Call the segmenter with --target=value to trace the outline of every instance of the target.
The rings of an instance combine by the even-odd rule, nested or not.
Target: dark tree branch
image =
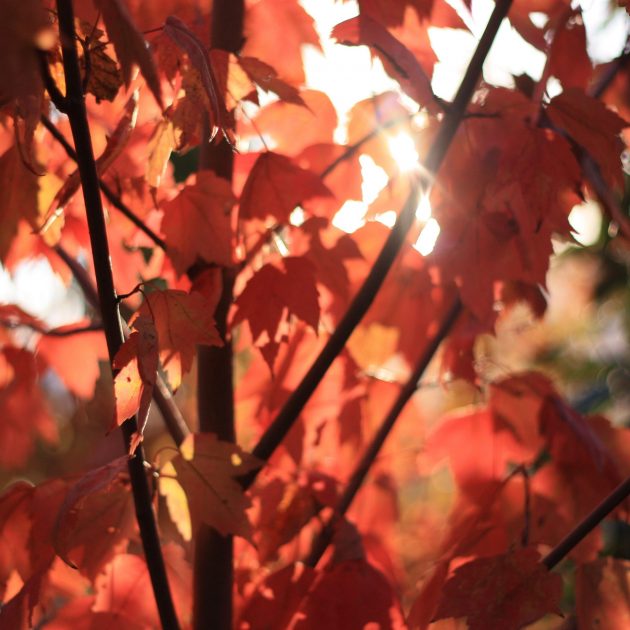
[[[541,561],[550,571],[553,568],[577,546],[592,530],[630,495],[630,477],[624,481],[610,494],[588,515],[551,550]]]
[[[314,541],[310,552],[304,563],[312,567],[316,566],[332,539],[335,521],[346,513],[365,479],[385,441],[406,404],[417,390],[418,383],[436,352],[439,346],[452,329],[462,310],[461,301],[457,297],[454,303],[447,312],[439,329],[431,340],[422,354],[407,381],[400,392],[353,472],[344,490],[335,507],[334,512],[329,522],[321,531]]]
[[[200,431],[214,433],[219,440],[235,442],[233,380],[233,360],[232,345],[227,333],[227,316],[233,300],[234,269],[222,268],[222,294],[214,314],[216,325],[224,341],[223,347],[198,346],[197,355],[197,405]],[[193,582],[194,600],[193,623],[195,630],[231,630],[233,610],[232,600],[233,578],[233,536],[223,536],[214,529],[204,525],[198,530],[194,543],[194,559]],[[214,0],[212,11],[210,41],[212,47],[238,54],[243,42],[243,31],[245,7],[244,0]],[[225,140],[211,144],[206,140],[211,136],[207,128],[199,156],[199,168],[212,170],[219,176],[231,182],[233,169],[233,151]]]
[[[78,160],[94,262],[101,315],[111,363],[124,340],[110,261],[108,242],[103,209],[100,196],[98,176],[92,145],[81,81],[79,62],[75,43],[74,20],[72,0],[57,0],[57,5],[66,87],[66,104]],[[128,465],[137,519],[148,569],[161,622],[163,629],[176,630],[179,626],[169,586],[152,504],[151,492],[145,472],[143,451],[140,445],[130,458]],[[138,428],[135,417],[125,421],[121,428],[127,449]]]
[[[166,250],[166,242],[152,230],[134,213],[110,187],[110,186],[99,177],[98,184],[103,193],[110,203],[116,208],[130,221],[156,244],[161,249]],[[42,114],[41,121],[44,126],[64,149],[69,157],[77,163],[77,156],[76,152],[63,135],[50,120]]]
[[[305,405],[374,299],[397,255],[414,220],[420,186],[419,182],[412,184],[412,190],[385,244],[366,279],[337,328],[331,336],[315,361],[254,449],[253,454],[263,461],[267,461],[293,425]],[[511,0],[499,0],[496,5],[471,61],[454,100],[446,114],[434,141],[426,157],[422,162],[425,174],[422,184],[426,186],[439,170],[462,119],[482,72],[482,66],[500,25],[511,5]],[[242,479],[243,487],[248,488],[258,475],[255,471]]]

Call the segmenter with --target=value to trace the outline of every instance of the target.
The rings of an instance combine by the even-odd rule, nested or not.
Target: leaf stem
[[[335,507],[334,512],[327,525],[323,528],[315,539],[308,556],[304,561],[308,566],[315,567],[321,558],[332,539],[335,521],[346,513],[365,479],[385,441],[406,404],[417,390],[419,382],[441,343],[452,329],[462,311],[462,303],[457,297],[443,318],[439,329],[430,341],[417,363],[407,381],[399,393],[365,451],[361,459],[355,468],[344,490]]]
[[[597,506],[540,561],[550,570],[553,568],[579,544],[595,527],[630,495],[630,477],[628,477]]]
[[[75,145],[86,210],[95,270],[101,315],[111,363],[124,340],[110,261],[107,235],[99,188],[98,174],[95,162],[82,87],[78,57],[75,43],[74,20],[72,0],[57,0],[57,5],[66,87],[66,106]],[[128,465],[137,519],[148,569],[161,622],[163,629],[177,630],[179,626],[168,582],[152,505],[151,493],[145,472],[143,452],[140,446],[129,460]],[[130,418],[121,426],[126,447],[130,444],[132,436],[137,430],[136,418]]]
[[[385,244],[366,279],[338,326],[302,380],[253,450],[253,455],[266,462],[284,438],[318,385],[373,301],[396,257],[414,220],[421,184],[417,182],[412,185],[412,189]],[[427,155],[423,161],[424,171],[434,177],[442,164],[481,75],[483,63],[490,49],[502,20],[507,14],[513,0],[498,0],[452,104],[448,110]],[[254,481],[259,471],[254,471],[241,479],[244,488],[248,488]],[[430,184],[429,177],[424,175],[422,184]]]

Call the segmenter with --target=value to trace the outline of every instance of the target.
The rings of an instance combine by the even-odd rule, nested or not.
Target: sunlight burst
[[[440,232],[440,227],[438,223],[434,218],[430,218],[422,230],[414,246],[417,251],[424,256],[425,256],[431,253],[434,247]]]
[[[412,138],[407,133],[400,133],[388,139],[388,143],[389,149],[401,172],[410,172],[418,168],[419,160],[419,156]]]

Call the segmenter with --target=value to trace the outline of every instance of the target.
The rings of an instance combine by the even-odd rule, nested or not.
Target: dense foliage
[[[92,0],[6,0],[0,4],[0,255],[7,287],[0,308],[0,521],[0,629],[192,628],[215,629],[494,628],[630,628],[630,560],[627,497],[630,487],[630,432],[627,422],[627,293],[630,229],[622,156],[630,112],[629,51],[615,50],[604,64],[592,62],[596,30],[585,28],[581,7],[565,0],[501,0],[481,18],[470,0],[452,6],[444,0],[361,0],[341,3],[288,0]],[[507,18],[513,35],[544,59],[540,68],[495,85],[483,77],[484,60]],[[472,32],[476,49],[451,95],[437,80],[436,32]],[[588,211],[600,222],[587,246],[576,240],[576,217]],[[17,290],[19,276],[37,293],[30,310]],[[355,95],[353,74],[363,71],[375,82]],[[624,9],[612,3],[606,18],[629,25]],[[337,54],[341,50],[358,53],[346,70]],[[340,89],[314,89],[332,76]]]

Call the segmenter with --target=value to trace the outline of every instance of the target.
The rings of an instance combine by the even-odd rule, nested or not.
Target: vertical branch
[[[75,43],[74,18],[72,0],[57,0],[57,4],[66,88],[65,109],[69,119],[76,150],[86,210],[95,270],[101,315],[111,362],[123,341],[123,334],[112,273],[106,229],[99,189],[98,176],[94,158],[80,74],[78,58]],[[148,569],[162,626],[166,629],[175,629],[179,627],[169,587],[153,509],[151,493],[145,473],[143,451],[139,447],[129,461],[129,471],[137,519]],[[121,426],[126,446],[130,443],[131,437],[137,429],[136,418],[130,418]]]
[[[498,0],[472,58],[453,102],[450,106],[427,154],[422,162],[424,173],[421,184],[415,183],[393,228],[367,277],[338,326],[308,371],[253,450],[254,455],[264,461],[268,460],[291,428],[325,374],[370,306],[397,256],[414,221],[420,187],[427,186],[436,175],[443,162],[480,77],[484,61],[491,47],[502,20],[507,14],[513,0]],[[241,478],[242,485],[247,488],[255,481],[257,470]]]
[[[232,360],[232,345],[227,336],[227,317],[233,298],[234,270],[225,267],[222,271],[223,286],[221,298],[215,312],[215,319],[218,330],[225,342],[222,347],[199,346],[197,353],[197,405],[200,431],[213,433],[221,440],[235,442]],[[211,527],[202,525],[196,536],[194,556],[194,629],[199,630],[231,630],[232,624],[233,543],[232,536],[223,536]],[[215,0],[211,20],[211,46],[234,53],[240,50],[243,38],[244,0]],[[211,145],[206,139],[200,150],[199,168],[212,170],[219,176],[232,181],[233,155],[231,148],[225,140]],[[210,135],[207,129],[206,138]]]

